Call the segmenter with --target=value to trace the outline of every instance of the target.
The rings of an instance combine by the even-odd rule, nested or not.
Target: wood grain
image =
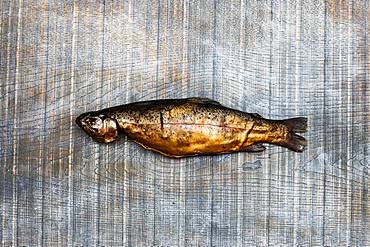
[[[0,83],[0,241],[3,246],[370,246],[369,139],[370,121],[369,52],[368,41],[370,9],[368,0],[291,0],[187,1],[49,0],[6,0],[1,2]],[[231,107],[273,118],[305,116],[309,117],[308,149],[300,155],[272,145],[262,154],[240,154],[198,157],[175,160],[142,149],[124,137],[114,144],[102,145],[90,140],[74,123],[74,118],[83,112],[140,100],[187,97],[188,96],[209,97]]]

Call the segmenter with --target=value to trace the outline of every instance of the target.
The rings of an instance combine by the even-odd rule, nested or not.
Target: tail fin
[[[306,131],[307,129],[307,118],[303,117],[298,117],[296,118],[292,118],[284,120],[282,120],[282,124],[284,124],[289,130],[293,132],[302,133]]]
[[[303,152],[306,146],[307,146],[307,142],[305,138],[292,132],[290,132],[285,140],[278,144],[289,149],[296,152]]]
[[[282,120],[281,123],[287,127],[289,131],[289,132],[285,139],[281,142],[278,144],[289,149],[296,152],[303,152],[303,151],[307,145],[307,142],[305,138],[293,132],[301,133],[305,132],[307,129],[307,118],[303,117],[296,117],[298,118],[293,118]]]

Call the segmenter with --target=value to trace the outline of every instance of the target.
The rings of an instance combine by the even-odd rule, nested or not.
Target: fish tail
[[[300,133],[306,132],[307,128],[307,118],[303,117],[298,117],[296,118],[292,118],[284,120],[281,120],[281,123],[285,125],[288,129],[290,131]]]
[[[295,133],[302,133],[306,131],[307,129],[307,118],[303,117],[296,117],[298,118],[293,118],[282,120],[278,120],[278,123],[283,125],[286,129],[286,134],[284,134],[282,138],[278,140],[275,144],[285,147],[293,151],[298,152],[303,152],[307,145],[307,140],[303,137]]]
[[[303,152],[307,145],[307,140],[303,137],[292,132],[289,132],[286,138],[282,141],[278,143],[278,144],[291,150],[297,152]]]

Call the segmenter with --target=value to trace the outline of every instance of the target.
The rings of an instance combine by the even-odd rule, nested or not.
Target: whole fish
[[[260,152],[265,150],[263,143],[269,143],[285,147],[296,152],[302,152],[307,144],[306,139],[296,133],[306,132],[307,126],[307,118],[301,117],[282,120],[274,120],[266,119],[255,113],[248,113],[226,107],[216,101],[206,98],[188,98],[184,99],[172,99],[145,101],[132,103],[83,114],[76,119],[76,123],[90,136],[98,142],[107,143],[115,141],[120,131],[146,149],[158,152],[164,155],[177,158],[189,156],[228,153],[241,151],[252,152]]]

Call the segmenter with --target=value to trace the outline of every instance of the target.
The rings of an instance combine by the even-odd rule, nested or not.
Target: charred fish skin
[[[262,143],[269,143],[285,147],[297,152],[302,152],[307,144],[303,137],[296,134],[307,131],[307,118],[302,117],[283,120],[274,120],[266,119],[255,113],[248,113],[222,106],[219,102],[204,98],[188,98],[186,99],[177,99],[157,100],[138,102],[105,109],[95,112],[91,112],[83,114],[77,118],[76,122],[87,134],[97,141],[106,143],[116,140],[118,132],[122,132],[145,148],[172,157],[182,157],[198,155],[207,155],[229,153],[241,151],[252,152],[260,152],[266,149]]]

